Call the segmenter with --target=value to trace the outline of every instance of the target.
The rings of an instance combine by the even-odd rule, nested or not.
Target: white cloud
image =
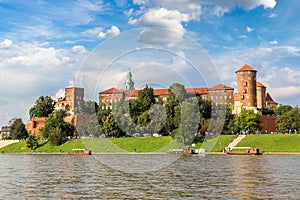
[[[184,27],[182,25],[183,22],[188,22],[191,18],[186,14],[182,13],[177,10],[168,10],[164,8],[160,8],[158,9],[151,9],[145,13],[142,17],[135,21],[131,20],[131,23],[139,27],[156,27],[161,29],[145,29],[142,33],[140,40],[141,42],[153,44],[168,44],[173,43],[181,39],[185,31]]]
[[[223,14],[228,13],[235,8],[238,7],[242,8],[246,10],[251,10],[257,7],[262,6],[265,8],[263,9],[273,9],[276,5],[276,0],[229,0],[224,1],[216,0],[202,0],[201,3],[208,6],[208,9],[210,13],[219,17],[225,15]]]
[[[8,39],[4,39],[1,43],[0,41],[0,49],[3,48],[1,49],[6,49],[11,47],[13,45],[13,41],[12,41]]]
[[[75,49],[58,49],[51,47],[44,43],[24,43],[14,44],[13,48],[5,49],[0,49],[0,67],[1,71],[0,76],[0,82],[6,84],[0,84],[1,98],[0,109],[5,113],[10,113],[6,118],[0,118],[0,125],[7,123],[7,120],[16,116],[22,117],[24,122],[25,122],[28,116],[28,110],[34,103],[37,98],[42,95],[48,95],[50,96],[58,90],[57,85],[59,88],[68,86],[68,81],[74,79],[74,75],[73,72],[80,67],[78,63],[81,63],[86,54],[83,54],[81,47],[77,47],[77,53],[72,52]]]
[[[250,31],[251,33],[254,29],[248,26],[246,27],[246,31],[250,33]]]
[[[244,39],[248,37],[245,35],[240,35],[239,34],[238,38]]]
[[[271,43],[270,44],[276,45],[277,43],[278,45],[278,41],[274,40],[269,42]]]
[[[97,28],[89,29],[87,30],[82,33],[83,36],[93,36],[97,37],[99,33],[104,29],[100,27],[95,27]]]
[[[276,13],[272,13],[267,17],[271,18],[275,18],[278,17],[278,14]]]
[[[105,32],[100,32],[98,35],[99,38],[105,38],[117,36],[120,34],[120,29],[116,26],[110,26],[112,27]]]
[[[86,48],[84,46],[80,45],[76,45],[72,47],[72,52],[77,53],[82,53],[83,54],[87,52]]]
[[[57,99],[65,96],[65,90],[64,89],[60,89],[55,93],[56,94],[51,97],[51,98],[56,101],[57,101]]]

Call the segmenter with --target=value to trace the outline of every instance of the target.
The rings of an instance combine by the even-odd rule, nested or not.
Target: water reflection
[[[131,165],[132,158],[150,160],[155,156],[159,159],[168,159],[170,155],[153,155],[148,157],[133,157],[126,155],[119,155],[115,157],[104,157],[97,155],[82,157],[77,157],[65,155],[56,156],[52,155],[0,155],[0,174],[1,180],[0,199],[294,199],[300,196],[298,189],[300,183],[299,170],[299,156],[233,156],[219,155],[197,156],[183,156],[167,166],[160,166],[160,170],[154,171],[139,171],[134,174],[133,169],[140,169],[136,164]],[[98,159],[110,159],[111,163],[118,159],[123,161],[131,171],[125,172],[116,168],[103,163]]]

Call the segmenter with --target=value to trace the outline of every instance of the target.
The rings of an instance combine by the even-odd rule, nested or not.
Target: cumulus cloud
[[[271,43],[270,44],[276,45],[277,43],[278,45],[278,41],[274,40],[269,42]]]
[[[99,38],[106,38],[110,37],[117,36],[120,34],[120,29],[116,26],[111,26],[111,28],[104,32],[100,32],[98,35]]]
[[[18,44],[14,44],[12,49],[0,49],[0,67],[1,71],[0,76],[0,82],[6,84],[0,84],[0,89],[2,96],[1,102],[2,101],[8,102],[4,105],[0,103],[0,110],[1,110],[10,114],[6,118],[0,119],[0,124],[5,124],[8,119],[16,116],[21,117],[26,121],[28,114],[28,110],[34,103],[37,98],[42,95],[52,95],[58,90],[57,86],[62,87],[68,86],[68,81],[74,79],[74,71],[79,68],[78,63],[81,63],[83,59],[86,55],[81,51],[82,47],[77,47],[77,53],[72,52],[75,49],[57,49],[53,47],[49,47],[47,44],[41,43],[26,43],[25,42]]]
[[[188,22],[191,18],[186,14],[182,13],[176,10],[168,10],[164,8],[160,8],[158,9],[151,9],[148,11],[141,17],[137,20],[131,20],[131,24],[133,24],[139,27],[156,27],[161,29],[145,29],[142,33],[140,40],[141,42],[155,44],[167,44],[175,42],[181,39],[182,35],[186,32],[182,24],[184,22]]]
[[[6,49],[11,47],[13,45],[13,41],[12,41],[8,39],[4,39],[1,43],[0,41],[0,49],[3,48],[1,49]]]
[[[248,26],[246,27],[246,31],[250,33],[250,31],[251,33],[254,29]]]
[[[72,52],[77,53],[83,53],[83,54],[87,52],[86,48],[84,46],[80,45],[76,45],[72,47]]]

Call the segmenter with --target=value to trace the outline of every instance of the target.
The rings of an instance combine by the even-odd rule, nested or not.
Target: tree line
[[[33,107],[30,108],[29,112],[30,120],[34,117],[47,117],[45,127],[41,130],[43,138],[47,139],[52,145],[59,145],[67,141],[68,137],[76,136],[83,137],[97,137],[101,136],[110,137],[121,137],[138,135],[138,136],[158,134],[175,137],[187,144],[196,135],[204,135],[210,133],[234,134],[244,132],[253,132],[261,130],[260,121],[261,112],[256,113],[252,110],[242,110],[241,114],[237,116],[232,116],[232,109],[226,105],[215,104],[208,100],[203,100],[201,96],[187,94],[184,85],[177,83],[173,83],[169,88],[165,103],[160,97],[154,97],[153,87],[146,86],[144,89],[140,90],[136,99],[120,99],[112,104],[112,109],[105,107],[101,102],[99,106],[95,101],[87,100],[79,107],[75,108],[75,114],[89,116],[88,122],[78,127],[74,127],[63,120],[67,116],[67,112],[63,110],[54,110],[54,100],[48,96],[42,96],[37,99]],[[281,105],[268,107],[274,112],[270,113],[276,118],[276,127],[278,132],[297,133],[300,127],[300,112],[298,106]],[[10,127],[12,133],[5,139],[26,139],[30,136],[27,132],[24,124],[20,118],[14,119]],[[30,141],[37,139],[31,136]]]

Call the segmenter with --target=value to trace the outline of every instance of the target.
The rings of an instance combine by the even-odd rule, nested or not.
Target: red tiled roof
[[[257,87],[267,87],[265,86],[261,83],[257,81],[256,84]]]
[[[138,96],[138,92],[141,90],[125,90],[124,92],[126,96],[130,96],[133,97]]]
[[[192,93],[197,94],[201,94],[208,93],[208,88],[186,88],[185,91],[186,89],[186,93],[190,94],[194,94]]]
[[[278,103],[274,101],[269,93],[267,93],[266,96],[266,103],[269,104],[273,104],[277,105]]]
[[[98,94],[108,94],[117,93],[121,93],[122,91],[118,89],[113,87],[113,88],[108,89],[101,92]]]
[[[155,96],[160,95],[168,95],[168,89],[154,89],[153,91]]]
[[[211,90],[215,90],[224,89],[233,90],[235,89],[229,86],[224,85],[226,84],[219,84],[214,86],[208,89]]]
[[[108,89],[99,93],[100,94],[107,94],[118,93],[125,92],[123,93],[127,96],[135,97],[138,96],[138,92],[141,90],[119,90],[115,88],[111,88],[109,89]],[[186,92],[189,94],[193,94],[191,93],[198,94],[203,94],[208,93],[208,88],[186,88]],[[153,89],[154,95],[157,96],[164,95],[168,95],[168,89]]]
[[[252,68],[252,67],[247,64],[246,63],[243,67],[236,71],[237,74],[237,72],[246,71],[255,71],[256,73],[256,70]]]

